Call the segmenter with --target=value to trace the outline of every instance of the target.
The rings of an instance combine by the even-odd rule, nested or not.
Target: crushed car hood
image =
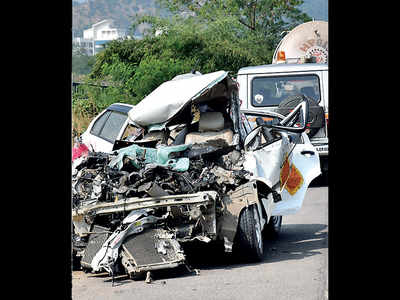
[[[161,124],[167,122],[183,109],[188,104],[198,98],[223,80],[228,76],[228,72],[224,71],[218,71],[203,75],[199,75],[188,78],[168,81],[162,84],[146,97],[129,112],[128,116],[131,121],[141,126],[148,126],[154,124]]]

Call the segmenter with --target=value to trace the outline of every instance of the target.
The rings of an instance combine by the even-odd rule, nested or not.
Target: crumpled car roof
[[[167,122],[177,114],[184,106],[198,97],[203,94],[202,93],[211,88],[226,78],[228,75],[228,71],[219,71],[177,80],[171,80],[163,83],[140,102],[128,113],[128,116],[131,121],[141,126],[148,126],[154,124],[159,124]]]

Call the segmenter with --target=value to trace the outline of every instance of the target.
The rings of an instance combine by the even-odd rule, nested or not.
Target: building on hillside
[[[113,27],[113,19],[106,19],[94,24],[88,29],[83,31],[83,38],[77,38],[79,37],[73,39],[74,46],[84,50],[88,55],[94,55],[103,49],[107,43],[113,40],[124,37],[128,37],[126,31],[126,30],[118,28]]]

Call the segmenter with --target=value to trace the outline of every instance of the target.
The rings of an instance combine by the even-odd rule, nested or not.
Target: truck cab
[[[307,132],[311,142],[319,153],[322,170],[327,171],[328,167],[327,161],[329,148],[328,143],[329,97],[328,91],[327,34],[327,23],[319,21],[305,23],[292,30],[281,42],[275,51],[272,64],[244,67],[239,69],[236,79],[239,85],[239,97],[242,110],[263,111],[271,111],[286,115],[305,97],[310,103],[310,113],[307,120],[309,128]]]
[[[311,133],[310,140],[319,153],[323,170],[327,171],[328,143],[328,118],[329,114],[328,87],[328,64],[308,63],[306,64],[273,64],[241,68],[238,73],[237,77],[237,81],[239,85],[239,98],[241,102],[241,109],[250,110],[280,112],[281,107],[278,106],[286,99],[299,93],[307,96],[314,100],[322,108],[319,113],[323,112],[322,116],[315,115],[315,119],[319,118],[319,122]]]

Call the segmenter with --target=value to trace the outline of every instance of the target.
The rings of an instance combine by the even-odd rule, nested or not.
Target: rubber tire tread
[[[276,230],[276,229],[272,223],[272,219],[268,224],[267,223],[264,230],[265,234],[265,238],[266,237],[274,239],[278,238],[279,234],[280,234],[282,221],[282,216],[280,216],[280,225],[278,230]]]
[[[240,257],[245,260],[252,262],[258,262],[262,260],[263,256],[263,250],[259,250],[257,241],[255,224],[254,213],[252,206],[250,206],[243,209],[239,217],[239,221],[234,243],[233,248],[233,252]]]

